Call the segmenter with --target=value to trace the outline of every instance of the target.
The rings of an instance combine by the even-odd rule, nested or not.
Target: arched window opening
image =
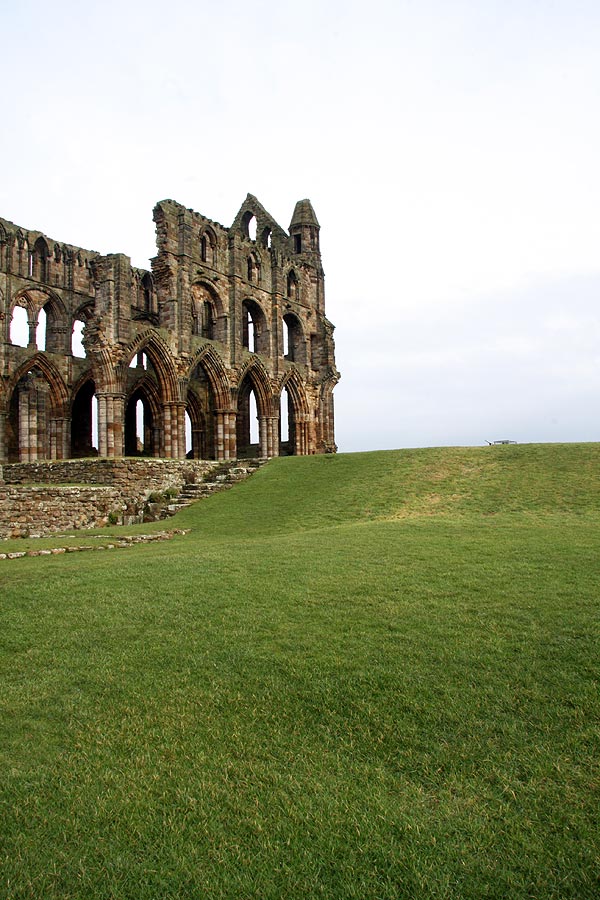
[[[136,450],[138,453],[142,453],[144,448],[144,405],[141,399],[139,399],[136,404]]]
[[[259,455],[260,451],[260,435],[259,418],[260,406],[251,374],[247,374],[243,380],[238,391],[236,426],[237,454],[241,458],[247,458]]]
[[[13,345],[27,347],[29,343],[29,327],[27,314],[27,310],[23,307],[19,306],[15,306],[13,310],[10,326],[10,340]]]
[[[94,382],[89,379],[78,391],[73,401],[71,413],[71,457],[77,458],[97,456],[98,438],[98,407]]]
[[[131,396],[128,402],[125,413],[125,455],[130,456],[156,456],[157,444],[157,436],[152,408],[146,386],[140,386]]]
[[[298,279],[294,270],[293,269],[288,273],[287,284],[287,297],[294,300],[299,300],[299,286]]]
[[[223,312],[221,301],[216,291],[201,283],[196,283],[191,286],[191,295],[190,306],[192,325],[192,334],[213,340],[227,342],[227,320]]]
[[[92,398],[92,442],[93,448],[98,448],[99,423],[98,402],[95,392]]]
[[[86,352],[83,343],[83,331],[86,324],[81,320],[75,320],[73,324],[71,347],[71,352],[74,357],[79,358],[86,358]]]
[[[198,363],[190,377],[186,408],[191,425],[191,443],[189,448],[186,442],[186,456],[196,459],[212,459],[217,458],[216,447],[216,441],[219,437],[216,433],[214,409],[215,409],[214,393],[207,375],[202,363]],[[186,425],[186,441],[187,443],[187,423]]]
[[[36,345],[38,350],[42,351],[46,350],[47,315],[45,308],[42,308],[39,313],[36,329]]]
[[[209,264],[214,266],[216,253],[216,238],[214,233],[211,229],[207,228],[200,236],[199,244],[200,256],[201,261]]]
[[[269,349],[270,341],[267,326],[266,318],[260,304],[250,298],[243,302],[242,309],[242,343],[243,347],[254,353],[269,353]]]
[[[283,356],[288,358],[290,342],[289,341],[289,327],[284,316],[283,325]]]
[[[249,397],[249,414],[250,436],[250,445],[258,447],[259,441],[259,434],[258,415],[256,397],[254,391],[251,389]]]
[[[34,277],[38,280],[44,282],[48,281],[48,259],[50,255],[49,249],[45,240],[40,236],[36,241],[30,259],[30,277]]]
[[[142,279],[143,307],[145,312],[149,313],[152,312],[153,302],[153,283],[151,273],[146,273]]]
[[[264,228],[261,237],[261,245],[265,248],[270,249],[272,245],[272,234],[271,230],[268,226]]]
[[[256,218],[251,211],[247,211],[244,215],[241,222],[244,235],[252,241],[256,241],[257,223]]]
[[[51,390],[50,385],[41,369],[36,366],[24,374],[15,387],[11,398],[6,425],[6,441],[8,462],[30,462],[43,459],[62,457],[62,434],[60,428],[62,420],[54,418]]]
[[[287,444],[289,440],[289,412],[288,393],[287,388],[284,388],[281,395],[280,402],[280,439],[282,444]]]
[[[189,414],[186,409],[185,416],[185,442],[186,458],[193,458],[192,452],[193,448],[192,441],[192,423]]]
[[[246,308],[245,310],[244,331],[244,347],[252,353],[256,352],[256,339],[255,324],[250,310]]]
[[[302,452],[302,427],[297,425],[296,416],[297,408],[293,393],[286,384],[280,396],[280,416],[279,420],[280,436],[280,456],[295,455]]]
[[[292,313],[286,313],[283,318],[283,354],[286,359],[300,363],[305,363],[305,348],[302,327],[298,318]]]

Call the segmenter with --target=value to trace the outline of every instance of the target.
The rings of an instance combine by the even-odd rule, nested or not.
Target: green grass
[[[594,898],[600,894],[599,697],[600,445],[534,445],[473,449],[439,449],[275,460],[243,484],[183,511],[171,522],[193,530],[168,542],[112,552],[1,562],[0,896],[8,898],[155,900],[159,898],[461,898]]]

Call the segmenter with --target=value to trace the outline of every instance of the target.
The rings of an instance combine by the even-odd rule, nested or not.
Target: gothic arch
[[[158,456],[162,454],[161,437],[163,430],[163,415],[161,397],[159,385],[149,373],[145,373],[142,377],[135,381],[131,387],[126,398],[124,420],[124,450],[126,456]],[[144,414],[144,431],[141,451],[137,445],[137,408],[138,401],[142,402]]]
[[[147,330],[131,343],[124,353],[124,362],[121,367],[121,377],[125,387],[129,364],[136,354],[144,352],[151,361],[157,376],[163,402],[175,402],[179,400],[179,384],[172,355],[168,346],[154,330]]]
[[[231,407],[231,392],[225,368],[221,358],[212,345],[206,344],[196,352],[188,371],[188,379],[191,380],[194,372],[199,365],[203,368],[209,381],[213,394],[216,408],[225,409]]]
[[[68,394],[60,373],[44,354],[36,353],[16,370],[11,379],[7,393],[6,444],[9,461],[31,462],[41,459],[60,459],[68,455],[68,438],[66,425],[68,408]]]
[[[92,373],[88,370],[73,387],[70,405],[71,433],[70,438],[70,456],[74,458],[88,457],[97,455],[97,449],[93,445],[93,399],[96,394],[96,385]]]
[[[217,243],[216,236],[213,230],[210,226],[204,226],[201,230],[199,235],[200,255],[201,261],[209,264],[210,265],[214,265],[216,260],[216,253]]]
[[[291,368],[282,379],[279,397],[280,419],[279,435],[280,439],[280,455],[304,455],[308,452],[309,440],[308,430],[309,406],[303,382],[296,368]],[[282,400],[285,390],[287,394],[287,439],[283,441]]]
[[[309,406],[303,381],[297,369],[291,368],[282,379],[281,390],[287,389],[289,395],[293,402],[295,411],[298,417],[309,415]]]
[[[207,459],[209,455],[209,445],[214,444],[214,437],[210,419],[209,410],[204,410],[201,398],[196,391],[194,386],[190,386],[187,391],[186,412],[189,417],[191,428],[191,447],[187,457],[195,459]]]
[[[262,306],[255,298],[247,297],[242,302],[242,346],[252,352],[268,355],[270,351],[270,333],[267,316]],[[250,338],[250,328],[252,328],[254,333],[254,347]]]
[[[253,357],[245,363],[241,370],[235,390],[237,396],[239,397],[244,387],[245,382],[248,382],[255,393],[259,415],[273,416],[273,389],[267,372],[262,362],[257,357]]]
[[[282,317],[283,328],[287,331],[287,351],[285,358],[292,362],[302,365],[306,365],[306,341],[303,324],[300,318],[288,308],[287,308]]]
[[[64,416],[69,407],[69,395],[64,381],[59,371],[44,353],[37,352],[17,368],[9,382],[7,396],[10,397],[18,382],[33,368],[39,369],[50,387],[50,393],[52,400],[52,409],[55,414]]]
[[[12,298],[9,311],[11,319],[16,306],[23,306],[27,309],[28,321],[38,323],[40,312],[44,310],[47,318],[46,325],[46,344],[45,348],[47,352],[62,353],[69,352],[66,343],[69,321],[69,316],[65,304],[59,295],[47,287],[35,285],[21,289]]]
[[[48,261],[51,257],[51,253],[48,244],[43,236],[39,236],[35,242],[31,254],[29,272],[30,276],[36,280],[42,282],[47,282],[49,273],[48,268]]]
[[[191,286],[190,312],[192,323],[192,334],[212,340],[217,340],[224,343],[227,339],[227,323],[223,303],[219,294],[214,287],[201,279],[197,279]]]

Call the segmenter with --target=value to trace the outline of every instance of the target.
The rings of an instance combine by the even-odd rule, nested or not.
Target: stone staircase
[[[267,460],[263,458],[252,458],[254,459],[232,460],[217,463],[205,477],[202,481],[185,483],[177,497],[161,509],[160,519],[165,519],[174,515],[179,511],[197,501],[213,494],[230,488],[235,484],[246,479],[261,467]]]

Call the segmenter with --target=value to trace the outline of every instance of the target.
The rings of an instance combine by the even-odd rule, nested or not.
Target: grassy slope
[[[2,616],[0,663],[2,676],[0,888],[10,898],[230,898],[597,897],[598,887],[598,615],[600,492],[597,444],[410,451],[277,460],[234,490],[184,510],[174,523],[194,530],[185,538],[123,551],[4,563],[0,569]]]

